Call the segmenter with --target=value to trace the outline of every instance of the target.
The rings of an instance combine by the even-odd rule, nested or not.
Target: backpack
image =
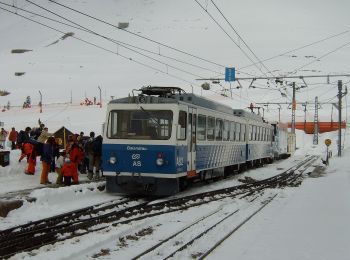
[[[85,154],[92,154],[93,152],[93,143],[94,139],[90,138],[86,141],[86,142],[84,146],[84,150]]]
[[[25,133],[26,132],[22,130],[18,133],[17,138],[17,143],[18,145],[22,145],[26,138]]]

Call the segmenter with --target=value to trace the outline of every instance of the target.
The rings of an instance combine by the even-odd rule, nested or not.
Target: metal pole
[[[342,112],[342,80],[338,80],[338,116],[339,114],[338,123],[338,156],[341,157],[341,130]]]
[[[296,104],[295,93],[296,91],[295,86],[295,82],[293,82],[293,91],[292,106],[292,127],[291,131],[294,135],[295,133],[295,116]]]
[[[40,105],[40,113],[42,113],[42,95],[41,91],[39,91],[40,97],[40,102],[39,107]]]
[[[304,132],[306,132],[306,115],[307,107],[307,103],[305,103],[304,106]]]
[[[316,95],[315,100],[315,107],[314,124],[314,131],[313,140],[313,144],[316,145],[318,144],[319,125],[318,114],[318,98]]]
[[[102,108],[102,103],[101,90],[100,86],[98,86],[100,98],[100,108]]]
[[[280,114],[281,108],[281,107],[280,105],[278,109],[279,113],[279,123],[281,120]]]

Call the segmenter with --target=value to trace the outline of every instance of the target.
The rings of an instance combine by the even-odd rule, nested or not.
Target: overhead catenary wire
[[[158,45],[172,50],[189,56],[193,58],[195,58],[220,67],[224,68],[227,66],[218,63],[198,56],[182,50],[176,48],[171,46],[152,39],[150,38],[137,33],[135,33],[129,30],[120,28],[117,26],[104,20],[88,14],[61,3],[59,3],[53,0],[47,0],[50,2],[77,13],[90,18],[91,19],[95,20],[112,27],[119,30],[130,34],[143,39],[154,43]]]
[[[72,23],[77,26],[82,28],[83,31],[90,33],[107,40],[119,45],[126,49],[127,49],[140,55],[144,57],[152,60],[166,66],[190,75],[193,76],[199,76],[195,74],[183,69],[181,69],[172,65],[166,63],[142,53],[138,51],[132,49],[128,47],[123,43],[119,41],[117,41],[109,37],[107,37],[77,23],[58,14],[53,12],[50,10],[28,0],[25,0],[28,2],[46,11],[59,17]]]
[[[34,5],[63,19],[73,24],[68,24],[61,21],[56,20],[38,13],[33,12],[22,8],[16,7],[17,10],[20,10],[40,17],[69,27],[76,29],[99,36],[105,39],[120,45],[124,47],[124,45],[130,47],[143,51],[159,56],[175,61],[181,63],[194,67],[216,73],[221,73],[208,68],[207,68],[191,63],[184,61],[165,55],[158,52],[151,51],[128,43],[113,39],[114,38],[104,36],[81,25],[56,13],[53,12],[48,9],[30,1],[27,1]],[[7,6],[12,7],[12,5],[7,4],[0,1],[0,4],[6,5]]]
[[[319,61],[324,58],[331,54],[332,54],[341,49],[349,45],[350,45],[350,41],[348,42],[347,42],[336,48],[332,50],[317,58],[316,58],[312,61],[306,64],[305,64],[300,67],[289,73],[287,74],[294,74],[301,69],[310,65],[318,61]]]
[[[82,15],[86,16],[90,18],[106,24],[113,27],[118,29],[132,34],[138,37],[140,37],[144,39],[149,40],[162,46],[170,48],[170,49],[178,51],[184,54],[191,55],[189,56],[208,62],[222,67],[226,67],[225,66],[217,63],[215,63],[206,59],[201,58],[195,55],[191,54],[188,53],[175,48],[168,45],[163,44],[157,41],[155,41],[147,37],[137,34],[125,29],[122,29],[118,27],[103,20],[80,11],[52,0],[48,0],[51,2],[68,9],[72,11],[76,12]],[[251,75],[251,74],[240,71],[237,71],[246,74]],[[32,3],[31,1],[27,0],[25,1]],[[259,67],[258,69],[261,71],[261,70]]]
[[[211,0],[212,4],[214,5],[217,10],[228,24],[233,31],[235,32],[238,37],[244,44],[247,48],[253,55],[258,61],[257,65],[258,64],[261,64],[267,71],[270,75],[274,76],[274,75],[268,67],[267,69],[267,67],[260,58],[259,59],[255,53],[246,42],[242,37],[232,25],[231,23],[226,17],[220,9],[213,0]]]
[[[255,63],[255,61],[241,48],[231,36],[219,23],[208,11],[198,0],[194,0],[208,15],[218,26],[229,38],[241,51],[247,59],[251,61],[253,63]],[[262,74],[266,76],[266,73],[262,71],[260,67],[256,65],[255,66]]]
[[[159,72],[170,76],[184,82],[189,83],[187,84],[197,85],[192,82],[189,81],[172,74],[149,65],[136,60],[130,57],[125,56],[117,52],[108,49],[91,42],[88,41],[75,36],[70,36],[73,38],[77,40],[85,43],[108,52],[119,56],[123,58],[132,62],[134,62],[140,65]],[[47,28],[63,34],[63,35],[66,33],[58,29],[42,23],[34,20],[30,18],[17,13],[13,12],[12,11],[2,7],[0,7],[0,9],[18,16],[38,24]]]
[[[124,28],[121,28],[115,25],[104,20],[91,15],[78,10],[67,5],[62,4],[57,2],[53,0],[48,0],[48,1],[53,3],[64,8],[77,13],[84,16],[102,23],[124,32],[128,33],[136,37],[138,37],[156,44],[158,45],[183,54],[196,59],[224,68],[228,66],[197,56],[193,54],[179,49],[152,39],[149,37],[144,36],[138,33],[135,33],[131,31]],[[243,74],[250,75],[252,76],[252,74],[239,70],[235,70]],[[220,73],[220,75],[225,75],[222,73]]]
[[[285,55],[288,54],[298,51],[303,49],[323,42],[340,36],[346,34],[350,32],[350,29],[331,35],[322,39],[302,46],[288,51],[282,53],[262,60],[262,62],[268,61]],[[248,65],[238,68],[239,69],[243,69],[251,67],[260,62],[256,62],[258,63]]]
[[[144,63],[136,60],[133,58],[125,56],[117,52],[108,49],[98,45],[99,44],[92,43],[88,41],[75,36],[70,36],[73,38],[77,40],[85,43],[108,52],[121,57],[129,61],[136,63],[140,65],[156,71],[164,74],[174,78],[181,81],[185,82],[189,84],[198,87],[202,88],[194,83],[180,77],[172,74],[166,71],[164,71]],[[51,30],[58,32],[64,35],[66,33],[64,32],[51,26],[47,25],[35,20],[7,9],[2,7],[0,7],[0,9],[10,13],[21,17],[34,23],[36,23]],[[208,90],[211,92],[218,95],[222,96],[219,92],[211,90]],[[244,99],[249,101],[250,102],[252,101],[248,99]],[[226,97],[225,98],[231,99],[233,98]]]

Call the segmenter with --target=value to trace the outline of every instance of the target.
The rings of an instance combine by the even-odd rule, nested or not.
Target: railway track
[[[31,223],[18,227],[5,230],[0,232],[0,258],[7,258],[20,252],[33,250],[39,248],[44,245],[51,244],[85,234],[106,228],[110,225],[115,226],[151,217],[199,206],[210,202],[224,199],[228,197],[246,197],[267,188],[290,185],[295,186],[301,174],[293,174],[303,168],[305,169],[317,159],[314,157],[310,156],[295,166],[276,176],[263,180],[232,187],[188,196],[159,202],[140,202],[135,205],[129,206],[130,201],[121,201],[98,207],[90,207],[36,222]]]

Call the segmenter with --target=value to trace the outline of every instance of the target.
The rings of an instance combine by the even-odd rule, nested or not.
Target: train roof
[[[246,111],[242,109],[233,109],[228,106],[208,99],[204,97],[198,96],[192,93],[187,93],[180,88],[176,87],[160,87],[148,86],[140,89],[141,94],[135,96],[134,94],[131,96],[123,98],[115,99],[109,102],[111,104],[131,104],[133,103],[138,104],[142,103],[147,104],[178,104],[183,103],[192,104],[197,106],[202,107],[221,112],[241,117],[263,122],[263,119],[259,115]]]
[[[263,122],[264,121],[262,117],[260,115],[250,112],[247,111],[242,109],[234,109],[233,112],[235,116],[247,118],[252,120],[259,121]]]

